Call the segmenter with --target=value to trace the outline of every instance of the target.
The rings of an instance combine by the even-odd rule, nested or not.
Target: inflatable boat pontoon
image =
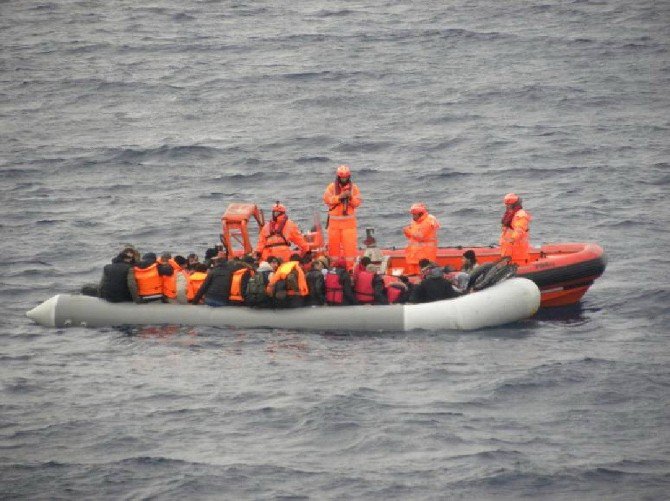
[[[338,331],[408,331],[416,329],[435,330],[471,330],[505,324],[532,317],[540,306],[540,291],[534,282],[524,278],[511,278],[483,290],[453,299],[420,304],[372,306],[323,306],[288,309],[257,309],[233,306],[215,308],[202,305],[111,303],[99,298],[84,295],[58,294],[26,313],[29,318],[46,327],[94,327],[132,325],[177,325],[252,328],[276,328],[297,330]]]

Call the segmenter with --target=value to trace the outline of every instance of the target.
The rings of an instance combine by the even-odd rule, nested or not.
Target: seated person
[[[423,303],[454,298],[460,295],[454,288],[449,280],[445,278],[443,269],[426,259],[422,259],[419,263],[420,264],[422,281],[414,287],[409,298],[409,303]]]

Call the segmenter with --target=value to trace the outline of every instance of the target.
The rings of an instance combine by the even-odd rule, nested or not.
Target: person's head
[[[360,260],[359,262],[361,267],[364,268],[371,264],[371,258],[368,256],[363,256]]]
[[[514,193],[510,193],[506,194],[503,200],[506,207],[508,208],[512,208],[521,207],[522,202],[521,197]]]
[[[281,260],[278,257],[274,256],[270,256],[267,261],[270,265],[273,271],[276,271],[280,264],[281,264]]]
[[[172,256],[171,252],[167,251],[164,251],[161,255],[161,261],[166,263],[166,262],[172,258]]]
[[[318,268],[320,269],[328,269],[330,264],[329,261],[328,257],[324,256],[319,256],[314,260],[314,264],[320,267]]]
[[[277,201],[273,207],[272,208],[272,219],[276,221],[278,219],[282,216],[286,216],[286,207],[278,201]]]
[[[134,248],[130,247],[126,247],[121,251],[117,257],[118,260],[124,262],[133,264],[137,262],[139,257],[139,253]]]
[[[188,262],[186,258],[180,255],[178,255],[174,257],[174,261],[181,267],[184,267]]]
[[[193,253],[189,253],[187,257],[188,263],[190,265],[194,265],[199,262],[199,258],[197,254]]]
[[[141,254],[139,252],[134,246],[130,245],[126,245],[122,251],[123,254],[132,254],[133,256],[133,261],[137,263],[138,262],[139,262],[141,258]]]
[[[292,261],[301,262],[301,259],[300,254],[296,253],[290,254],[289,261]]]
[[[463,261],[467,261],[468,263],[473,264],[476,262],[476,258],[475,253],[474,251],[470,249],[465,251],[462,256]]]
[[[155,253],[151,252],[144,254],[142,261],[148,263],[154,263],[157,259],[157,257]]]
[[[410,208],[410,214],[411,214],[414,221],[416,221],[420,219],[427,211],[425,204],[421,203],[414,203]]]
[[[273,271],[273,269],[269,262],[265,261],[261,261],[258,266],[257,270],[258,272]]]
[[[204,256],[205,260],[210,260],[214,259],[217,255],[218,254],[218,250],[215,246],[210,248],[206,249],[205,254]]]
[[[338,259],[337,257],[333,263],[333,267],[338,268],[346,269],[346,259],[342,257],[339,257]]]
[[[204,263],[196,263],[194,266],[194,271],[199,272],[206,273],[208,270],[208,266]]]
[[[242,262],[250,266],[253,266],[255,263],[255,259],[250,255],[244,255],[241,259]]]
[[[336,173],[336,178],[338,182],[342,185],[348,184],[350,180],[351,173],[350,168],[348,165],[343,164],[338,167]]]
[[[419,260],[418,265],[420,269],[423,269],[430,266],[432,264],[430,260],[426,258],[423,258]]]

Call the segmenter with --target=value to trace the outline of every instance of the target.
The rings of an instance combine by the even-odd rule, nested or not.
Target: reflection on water
[[[559,321],[569,323],[583,322],[588,320],[588,312],[598,311],[593,309],[585,309],[581,303],[567,306],[544,308],[540,308],[533,318],[542,321]]]

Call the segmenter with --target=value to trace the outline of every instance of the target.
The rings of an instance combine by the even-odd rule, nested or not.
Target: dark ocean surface
[[[670,208],[670,3],[662,1],[456,1],[450,2],[351,1],[15,2],[0,0],[0,234],[0,498],[119,499],[667,499],[670,491]],[[128,242],[145,252],[202,253],[218,240],[220,217],[231,201],[253,201],[267,209],[278,198],[289,207],[290,216],[307,229],[313,208],[324,212],[320,197],[339,163],[349,163],[363,196],[358,228],[375,227],[382,246],[403,245],[410,203],[423,200],[442,223],[441,244],[488,244],[497,241],[503,194],[515,190],[532,216],[531,243],[595,241],[606,249],[609,267],[576,308],[551,312],[508,326],[472,332],[351,333],[149,327],[127,332],[111,329],[48,329],[32,324],[24,312],[52,296],[98,280],[103,266]]]

